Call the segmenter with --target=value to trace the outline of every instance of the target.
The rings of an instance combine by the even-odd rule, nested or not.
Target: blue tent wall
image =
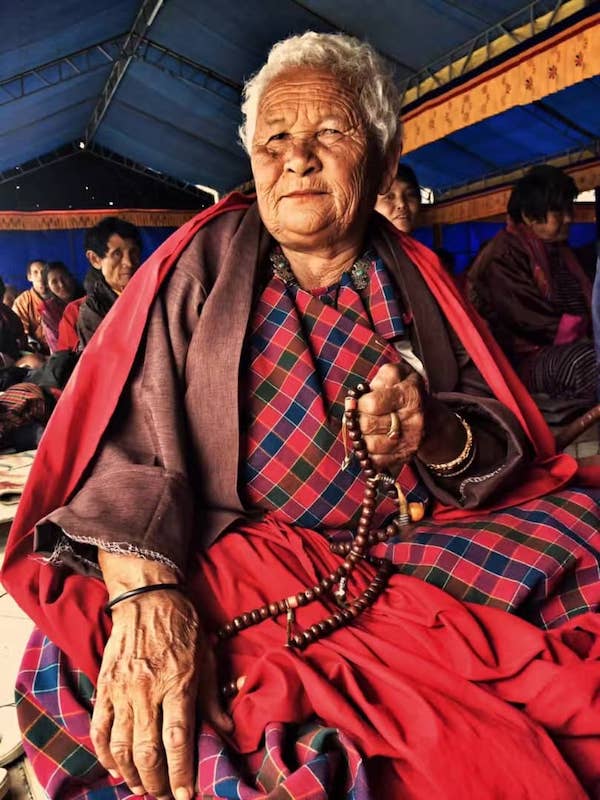
[[[478,252],[480,247],[496,235],[505,225],[501,222],[468,222],[441,226],[441,246],[453,254],[455,261],[455,272],[458,274],[464,271]],[[596,228],[595,223],[573,223],[570,229],[569,241],[573,247],[580,247],[594,241],[596,236]],[[432,228],[420,228],[414,233],[417,239],[429,247],[433,247],[434,239]]]
[[[84,229],[68,229],[66,230],[26,231],[0,230],[0,275],[6,284],[14,284],[20,289],[30,288],[26,278],[26,265],[31,259],[56,260],[63,261],[81,282],[89,266],[84,254]],[[141,232],[143,247],[142,255],[145,260],[175,229],[171,227],[141,227]]]

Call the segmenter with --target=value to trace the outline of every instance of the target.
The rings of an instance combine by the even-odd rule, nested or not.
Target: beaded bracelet
[[[121,602],[146,593],[156,591],[174,591],[185,592],[183,585],[176,583],[160,583],[137,587],[127,591],[119,595],[107,603],[104,607],[105,612],[110,614],[114,606]]]
[[[455,415],[462,425],[466,434],[466,441],[463,449],[457,457],[447,462],[438,464],[426,463],[425,465],[428,469],[442,477],[449,476],[449,473],[459,474],[454,471],[463,465],[472,455],[474,441],[472,429],[469,423],[460,415],[455,413]]]

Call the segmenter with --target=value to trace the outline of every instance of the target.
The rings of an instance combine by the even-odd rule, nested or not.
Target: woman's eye
[[[332,128],[326,128],[319,131],[317,135],[320,141],[331,142],[338,140],[343,134],[339,130]]]
[[[288,135],[288,134],[284,132],[282,132],[271,135],[267,141],[267,143],[277,142],[284,141]]]

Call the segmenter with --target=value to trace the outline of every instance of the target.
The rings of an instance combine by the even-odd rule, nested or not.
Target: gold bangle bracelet
[[[427,468],[441,475],[454,471],[461,466],[464,462],[468,460],[472,452],[473,446],[473,433],[470,425],[463,417],[455,413],[455,415],[462,425],[466,434],[466,441],[463,449],[459,455],[453,460],[443,463],[438,464],[426,463]]]

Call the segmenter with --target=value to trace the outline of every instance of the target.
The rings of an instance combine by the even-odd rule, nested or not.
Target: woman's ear
[[[379,195],[384,195],[389,191],[396,176],[399,161],[402,150],[402,130],[399,124],[397,134],[388,146],[384,159],[383,170],[378,192]]]

